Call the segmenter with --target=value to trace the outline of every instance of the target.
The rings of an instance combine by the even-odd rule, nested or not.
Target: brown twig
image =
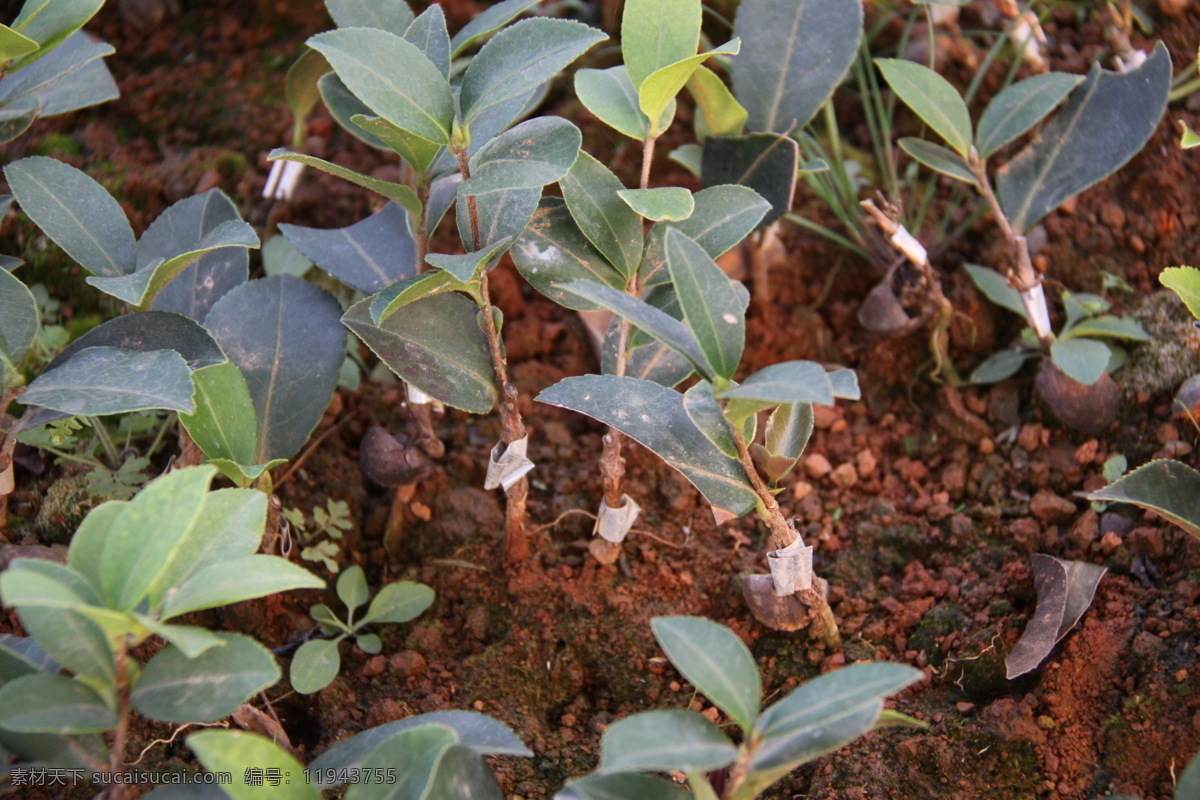
[[[301,455],[292,461],[284,473],[273,485],[273,489],[276,493],[296,472],[324,441],[355,415],[356,411],[352,409],[313,440]]]

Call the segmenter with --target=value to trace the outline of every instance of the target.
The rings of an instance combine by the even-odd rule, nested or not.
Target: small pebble
[[[819,479],[829,474],[833,468],[829,461],[825,456],[818,453],[808,456],[805,460],[805,468],[810,477],[815,479]]]

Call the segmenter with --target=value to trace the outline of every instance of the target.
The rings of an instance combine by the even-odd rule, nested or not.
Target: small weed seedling
[[[348,504],[344,501],[330,500],[326,507],[314,506],[312,513],[314,526],[310,529],[303,512],[296,508],[287,508],[281,513],[302,546],[300,555],[303,560],[323,563],[330,572],[335,574],[340,570],[335,559],[340,548],[336,541],[341,539],[344,531],[352,530],[353,526],[350,516]],[[316,541],[322,535],[327,536],[328,540]]]
[[[207,466],[179,470],[149,483],[132,500],[103,503],[89,513],[72,538],[65,565],[43,560],[17,559],[0,576],[0,600],[15,611],[30,639],[0,638],[0,746],[19,757],[49,767],[82,768],[91,772],[117,772],[123,769],[131,714],[173,723],[215,722],[231,714],[251,696],[276,682],[281,675],[272,655],[252,638],[171,622],[182,615],[293,589],[324,587],[322,580],[280,558],[257,554],[266,521],[267,496],[245,489],[208,490],[217,469]],[[143,665],[136,662],[130,652],[155,635],[168,644]],[[108,752],[99,733],[115,731]]]
[[[752,655],[738,636],[720,624],[696,617],[659,617],[651,621],[655,636],[675,668],[740,729],[742,741],[736,744],[717,724],[691,710],[661,710],[638,713],[610,725],[603,735],[600,764],[596,773],[568,784],[554,800],[642,800],[653,797],[663,800],[752,800],[798,766],[839,748],[881,724],[881,715],[888,714],[889,722],[913,720],[884,710],[884,699],[923,679],[922,672],[906,665],[883,663],[858,664],[831,672],[801,686],[764,711],[761,704],[761,681]],[[669,771],[686,774],[691,793],[661,778],[640,773]]]
[[[702,379],[683,394],[650,380],[609,374],[567,378],[542,392],[537,400],[589,415],[643,444],[685,475],[711,502],[716,517],[721,523],[755,509],[770,528],[772,578],[753,576],[742,585],[756,617],[772,627],[794,630],[805,624],[804,604],[820,619],[816,636],[832,644],[838,641],[837,627],[825,598],[823,581],[813,582],[812,552],[780,510],[775,492],[760,475],[751,455],[758,412],[771,410],[763,450],[770,482],[778,481],[796,464],[812,432],[812,404],[832,405],[837,397],[858,399],[859,387],[851,370],[826,371],[820,364],[804,361],[785,362],[766,367],[738,384],[733,379],[743,356],[748,291],[724,274],[701,245],[677,229],[668,228],[663,237],[664,262],[684,321],[610,286],[589,281],[566,283],[560,289],[611,311],[684,357]]]
[[[300,646],[294,656],[290,669],[290,679],[294,689],[301,694],[309,694],[323,689],[337,677],[341,664],[338,646],[346,637],[353,637],[358,648],[367,654],[378,654],[383,647],[379,635],[363,631],[367,625],[408,622],[426,610],[434,600],[434,590],[423,584],[403,580],[387,584],[373,598],[361,619],[355,619],[357,611],[368,602],[369,589],[362,567],[352,566],[339,576],[336,585],[337,595],[348,611],[344,622],[325,604],[313,605],[310,615],[318,624],[321,633],[332,638],[309,640]]]

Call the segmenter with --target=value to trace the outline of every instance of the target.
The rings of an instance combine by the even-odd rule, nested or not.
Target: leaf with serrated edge
[[[373,323],[379,325],[401,308],[420,299],[444,292],[458,291],[471,293],[474,298],[478,293],[478,282],[464,283],[445,270],[436,269],[398,282],[371,297],[369,309]]]
[[[465,49],[475,42],[499,29],[528,9],[537,4],[537,0],[504,0],[488,7],[477,14],[455,34],[451,41],[452,55],[457,56]]]
[[[663,240],[667,230],[676,229],[700,245],[714,261],[737,244],[754,230],[770,208],[770,204],[751,188],[737,185],[717,185],[693,194],[694,208],[688,219],[676,222],[663,222],[655,225],[647,239],[639,274],[641,285],[645,287],[670,282]]]
[[[668,229],[664,239],[669,271],[686,321],[717,376],[731,379],[739,364],[744,346],[746,298],[735,291],[731,281],[698,244],[676,229]]]
[[[688,681],[718,707],[725,711],[748,735],[756,720],[761,706],[761,685],[756,664],[751,653],[739,637],[726,627],[699,617],[659,617],[650,621],[654,635],[672,663]]]
[[[638,88],[652,74],[660,69],[695,55],[700,39],[701,19],[702,13],[700,0],[629,0],[622,9],[621,46],[623,59],[633,86]]]
[[[1200,473],[1180,462],[1168,460],[1155,460],[1129,473],[1107,486],[1088,495],[1089,500],[1105,502],[1121,502],[1130,503],[1159,514],[1182,528],[1194,537],[1200,538]]]
[[[649,121],[639,107],[637,94],[624,65],[605,69],[582,69],[575,74],[575,90],[578,98],[590,112],[603,122],[623,134],[640,141],[645,138],[650,128]],[[674,108],[670,106],[656,127],[663,130],[669,125],[674,115]]]
[[[98,416],[152,409],[166,409],[189,413],[195,412],[191,372],[183,358],[173,350],[138,352],[109,347],[89,347],[78,352],[62,365],[44,372],[28,386],[21,399],[25,404],[39,406],[72,415]]]
[[[341,28],[356,27],[376,28],[393,33],[398,36],[402,35],[414,20],[413,13],[405,0],[325,0],[325,6],[337,26]]]
[[[4,375],[6,366],[16,367],[24,357],[39,329],[39,317],[36,300],[24,283],[6,270],[0,269],[0,393],[4,388]]]
[[[402,37],[416,46],[438,69],[446,78],[450,76],[451,54],[451,42],[448,32],[445,17],[440,5],[432,4],[415,18]]]
[[[187,744],[210,774],[227,774],[233,776],[233,781],[219,788],[233,800],[280,800],[280,787],[250,779],[255,774],[251,769],[278,771],[281,785],[286,787],[286,800],[321,800],[320,791],[310,783],[302,764],[276,744],[261,736],[243,731],[225,730],[212,730],[189,734]]]
[[[638,96],[639,106],[648,119],[656,121],[662,120],[669,105],[687,83],[693,74],[708,58],[721,55],[736,55],[740,49],[740,40],[734,39],[710,51],[690,57],[657,70],[645,79],[638,88]],[[659,121],[651,126],[651,134],[658,134],[662,132]]]
[[[579,153],[581,134],[575,125],[560,117],[546,116],[528,120],[501,134],[481,147],[470,160],[471,177],[462,183],[459,189],[459,195],[480,195],[498,191],[540,187],[556,181],[570,169]]]
[[[958,91],[944,78],[934,71],[922,65],[901,59],[876,58],[874,62],[895,94],[925,122],[931,126],[960,156],[968,157],[972,144],[972,125],[967,107]]]
[[[737,749],[715,724],[696,712],[670,709],[638,713],[609,725],[602,738],[602,753],[598,771],[602,773],[629,771],[670,771],[715,770],[732,763],[737,757]]]
[[[116,726],[117,718],[97,693],[83,683],[61,675],[31,674],[16,679],[0,686],[0,726],[10,731],[29,733],[76,734],[105,732]]]

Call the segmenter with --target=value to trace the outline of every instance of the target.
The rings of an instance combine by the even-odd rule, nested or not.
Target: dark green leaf
[[[396,203],[389,203],[372,215],[346,228],[328,230],[303,227],[284,223],[279,225],[280,231],[293,245],[319,267],[353,288],[368,294],[375,293],[416,272],[416,244],[411,215]]]
[[[436,269],[398,282],[371,297],[369,308],[373,324],[379,325],[390,316],[403,307],[422,298],[445,292],[455,291],[470,292],[474,298],[478,293],[478,283],[464,284],[446,270]],[[477,297],[477,303],[482,299]]]
[[[195,658],[187,659],[174,644],[161,651],[146,664],[130,695],[133,705],[142,714],[153,719],[169,722],[214,722],[231,714],[248,698],[275,683],[281,677],[271,653],[251,638],[238,634],[216,634],[225,641],[222,646],[210,649]]]
[[[716,770],[731,763],[737,758],[737,749],[717,726],[698,713],[681,710],[658,710],[635,714],[610,725],[603,734],[601,760],[598,771],[606,773],[628,771],[672,771]]]
[[[698,244],[673,228],[665,233],[665,247],[670,275],[686,321],[717,376],[731,379],[740,362],[745,338],[745,314],[748,297],[735,289],[733,283]]]
[[[28,130],[41,113],[41,103],[37,97],[25,97],[17,100],[0,108],[0,144],[5,144],[15,139]]]
[[[541,187],[497,191],[484,195],[474,196],[479,222],[481,243],[476,247],[470,224],[470,200],[464,196],[457,202],[456,211],[458,230],[464,245],[473,250],[488,248],[504,240],[516,237],[524,230],[536,209],[542,193]]]
[[[448,748],[443,754],[429,791],[429,797],[444,798],[448,800],[505,800],[505,796],[487,762],[472,750],[462,745],[455,745]]]
[[[956,153],[940,145],[913,137],[906,137],[899,140],[900,147],[909,155],[923,165],[950,178],[975,185],[976,181],[965,161]]]
[[[401,205],[412,214],[417,215],[422,212],[422,207],[413,190],[408,186],[370,177],[314,157],[290,152],[284,149],[274,149],[268,156],[269,162],[278,159],[299,162],[336,176],[377,193]]]
[[[1093,384],[1103,376],[1111,356],[1111,352],[1108,346],[1102,342],[1091,339],[1060,339],[1051,343],[1050,354],[1051,359],[1067,377],[1080,384],[1089,385]]]
[[[433,253],[426,256],[426,262],[451,274],[455,279],[464,284],[478,279],[479,272],[489,269],[512,242],[511,237],[506,237],[481,250],[469,253],[452,255]]]
[[[81,682],[60,675],[30,674],[5,683],[0,689],[0,727],[10,731],[27,733],[63,734],[98,733],[108,731],[116,725],[118,719],[97,693]]]
[[[1159,43],[1150,57],[1139,68],[1124,74],[1108,72],[1095,65],[1058,114],[1043,127],[1037,140],[1015,157],[998,172],[997,183],[999,200],[1012,225],[1020,232],[1028,231],[1043,217],[1069,198],[1112,174],[1139,152],[1155,130],[1164,110],[1171,79],[1171,61],[1166,47]]]
[[[968,157],[972,144],[972,126],[968,110],[960,94],[947,80],[931,69],[920,64],[902,59],[878,58],[874,62],[895,94],[926,123],[931,126],[961,157]]]
[[[643,245],[642,232],[642,221],[638,214],[623,201],[618,193],[626,188],[609,169],[586,152],[581,152],[569,171],[559,182],[566,204],[579,228],[596,249],[624,276],[631,276],[637,269]]]
[[[1004,276],[994,270],[982,266],[971,264],[963,264],[965,268],[975,285],[988,300],[1024,318],[1025,310],[1018,291],[1012,287]]]
[[[733,185],[721,185],[708,188],[693,195],[695,207],[689,219],[677,222],[665,222],[654,225],[647,239],[640,269],[640,283],[645,287],[669,282],[664,241],[666,231],[672,229],[678,230],[699,244],[712,260],[718,258],[745,238],[757,226],[771,205],[750,187]]]
[[[526,121],[486,143],[473,156],[470,163],[471,177],[459,185],[459,195],[481,195],[505,190],[539,188],[556,181],[569,170],[579,154],[581,135],[576,126],[561,117],[546,116]]]
[[[559,793],[554,796],[554,800],[653,800],[692,800],[693,795],[683,787],[662,778],[634,773],[613,773],[609,774],[592,774],[569,782]]]
[[[78,352],[59,367],[44,372],[28,386],[22,397],[22,402],[71,415],[95,416],[153,409],[166,409],[189,413],[195,410],[191,372],[182,357],[173,350],[139,352],[107,347],[89,347]]]
[[[561,305],[578,310],[595,310],[598,306],[561,290],[560,285],[579,280],[592,280],[619,290],[625,288],[625,278],[611,266],[599,251],[589,242],[571,216],[563,201],[558,198],[543,198],[531,221],[513,245],[510,254],[515,265],[527,282],[540,292]]]
[[[811,435],[814,425],[812,403],[782,403],[768,418],[765,434],[765,446],[768,453],[794,462],[803,452]],[[773,475],[771,480],[777,480],[783,475]]]
[[[683,393],[683,403],[685,411],[691,421],[702,434],[727,457],[737,459],[738,455],[737,447],[731,428],[713,394],[712,384],[705,380],[700,380]]]
[[[328,73],[320,78],[317,85],[323,101],[333,117],[342,127],[362,142],[381,150],[391,150],[388,144],[353,121],[354,116],[363,116],[376,118],[376,114],[350,91],[335,73]]]
[[[393,33],[401,37],[413,21],[413,13],[405,0],[325,0],[326,8],[338,27],[360,27],[375,28]]]
[[[501,0],[478,13],[456,33],[451,41],[452,53],[455,57],[472,44],[499,29],[528,9],[537,4],[537,0]]]
[[[80,31],[71,35],[48,56],[9,72],[0,82],[0,105],[15,108],[19,101],[40,101],[40,113],[45,116],[62,113],[113,99],[119,94],[111,75],[100,59],[115,52],[111,45],[91,40],[86,34]]]
[[[794,192],[799,160],[799,148],[795,141],[785,136],[770,134],[750,134],[745,136],[731,137],[710,136],[703,144],[701,174],[706,188],[722,184],[735,184],[749,187],[770,204],[770,209],[759,223],[759,228],[768,225],[790,210]]]
[[[39,326],[39,317],[36,299],[20,280],[6,270],[0,270],[0,393],[4,390],[6,365],[15,368],[20,363],[37,333]]]
[[[699,617],[655,617],[651,623],[655,637],[679,672],[715,705],[723,710],[748,734],[757,719],[761,705],[761,685],[756,664],[749,650],[739,637],[726,627]]]
[[[0,638],[0,684],[9,681],[26,674],[43,673],[57,673],[62,667],[31,637],[24,637],[2,634]]]
[[[1017,373],[1028,360],[1037,356],[1036,352],[1017,349],[1008,349],[996,353],[989,357],[974,370],[969,379],[969,383],[976,384],[985,384],[998,382],[1006,379]]]
[[[742,39],[745,48],[731,63],[735,94],[749,114],[748,124],[751,130],[781,133],[804,126],[831,95],[855,58],[862,35],[862,5],[851,0],[744,0],[738,9],[733,32]]]
[[[448,79],[450,74],[451,52],[451,41],[447,29],[445,17],[440,5],[432,4],[415,19],[404,34],[404,38],[416,46],[439,70]]]
[[[829,375],[821,365],[808,361],[787,361],[768,366],[750,376],[741,385],[722,391],[717,395],[722,398],[759,401],[772,405],[784,403],[811,403],[828,406],[835,404]]]
[[[458,737],[452,728],[438,724],[426,724],[403,730],[382,741],[364,761],[362,767],[369,776],[374,769],[388,770],[396,779],[387,781],[367,781],[353,783],[346,794],[346,800],[400,800],[430,797],[430,789],[446,751],[458,743]]]
[[[1034,76],[1007,87],[991,101],[979,121],[976,138],[981,157],[986,159],[1000,148],[1028,131],[1043,119],[1083,80],[1082,76],[1054,72]]]

